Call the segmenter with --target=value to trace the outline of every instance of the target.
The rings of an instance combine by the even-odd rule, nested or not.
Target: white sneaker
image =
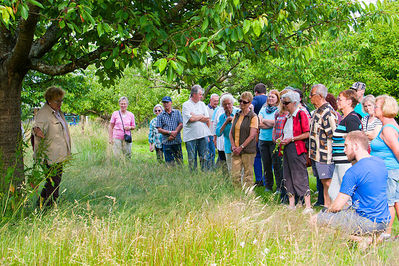
[[[305,208],[302,213],[305,215],[308,214],[312,214],[313,213],[313,209],[311,208]]]

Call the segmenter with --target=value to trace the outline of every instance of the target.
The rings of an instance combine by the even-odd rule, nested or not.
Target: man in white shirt
[[[183,118],[183,140],[186,144],[189,165],[191,170],[195,170],[197,167],[197,153],[200,158],[201,169],[205,170],[207,166],[207,162],[206,162],[208,150],[208,137],[212,135],[209,127],[210,123],[209,114],[206,105],[201,100],[204,91],[200,85],[194,85],[191,90],[190,99],[183,104],[182,112]]]

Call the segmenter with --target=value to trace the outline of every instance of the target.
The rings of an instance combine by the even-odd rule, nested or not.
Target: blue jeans
[[[183,158],[181,145],[180,143],[178,144],[174,144],[168,145],[162,144],[163,148],[162,148],[164,153],[165,161],[167,164],[171,164],[172,166],[176,161],[178,164],[182,164],[183,160]]]
[[[197,169],[197,153],[200,159],[201,170],[203,170],[203,171],[207,169],[207,164],[208,142],[208,137],[204,137],[186,142],[186,147],[188,156],[188,160],[189,166],[192,171]]]
[[[209,136],[208,146],[208,150],[207,157],[206,159],[208,164],[207,168],[211,170],[214,169],[215,165],[215,146],[213,141],[214,137],[215,136]]]
[[[256,155],[254,161],[254,168],[255,178],[256,182],[263,186],[264,183],[264,179],[262,167],[262,163],[261,156],[258,143],[256,145]]]

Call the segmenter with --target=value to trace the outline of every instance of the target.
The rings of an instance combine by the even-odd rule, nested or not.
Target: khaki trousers
[[[241,154],[237,156],[232,153],[232,172],[231,170],[232,180],[234,185],[239,186],[252,187],[254,184],[254,170],[253,166],[256,153],[248,154]],[[241,179],[242,167],[244,170],[243,177],[241,183]]]

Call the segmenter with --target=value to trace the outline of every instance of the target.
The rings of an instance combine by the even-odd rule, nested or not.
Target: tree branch
[[[209,85],[205,90],[204,94],[204,98],[206,98],[209,92],[213,87],[217,86],[218,83],[222,83],[224,81],[229,77],[228,74],[235,68],[240,64],[240,61],[239,61],[236,63],[220,76],[219,77],[214,83]]]
[[[19,27],[19,34],[17,39],[16,44],[8,61],[5,63],[9,65],[11,71],[16,71],[17,69],[22,70],[28,70],[28,58],[32,45],[35,31],[38,20],[38,14],[41,9],[37,6],[30,3],[28,5],[29,9],[28,18],[25,20],[21,19]]]
[[[109,50],[106,48],[100,48],[70,63],[62,65],[55,66],[46,64],[40,60],[35,58],[31,59],[31,69],[38,71],[44,74],[51,75],[51,76],[62,75],[72,72],[77,69],[85,69],[96,60],[100,58],[102,52]]]
[[[89,53],[82,57],[74,60],[70,63],[62,65],[55,66],[46,64],[41,60],[34,58],[31,59],[31,64],[30,66],[32,70],[35,70],[45,74],[54,76],[59,75],[63,75],[72,72],[77,69],[86,69],[89,65],[93,64],[96,60],[100,59],[102,53],[106,51],[111,51],[116,45],[115,43],[114,45],[110,45],[98,48],[94,51]],[[132,38],[127,40],[123,42],[125,46],[130,43],[134,43],[134,45],[139,46],[144,39],[144,35],[138,34],[137,36],[133,36]]]
[[[58,41],[61,36],[57,23],[53,23],[47,30],[45,34],[40,38],[34,41],[34,42],[30,51],[29,57],[32,58],[40,58],[46,54]]]

